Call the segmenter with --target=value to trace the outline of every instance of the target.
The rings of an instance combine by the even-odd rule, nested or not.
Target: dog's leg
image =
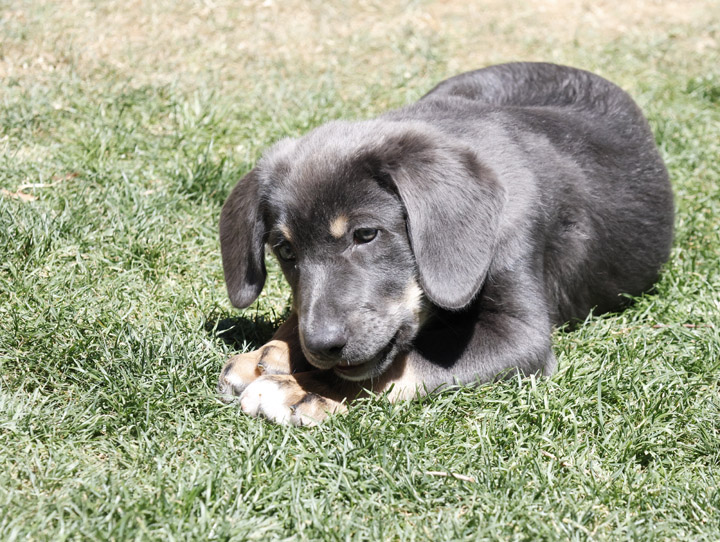
[[[278,329],[269,342],[257,350],[232,356],[226,363],[220,375],[217,388],[223,400],[232,401],[235,396],[239,396],[251,382],[264,375],[283,375],[306,371],[311,368],[303,356],[299,342],[297,327],[298,327],[297,315],[293,313]]]
[[[387,398],[393,402],[414,397],[425,392],[422,381],[413,371],[409,363],[407,354],[400,354],[390,369],[378,379],[362,383],[351,382],[340,379],[330,371],[312,371],[289,375],[266,375],[255,380],[245,389],[240,398],[241,409],[248,415],[265,418],[276,423],[298,425],[315,425],[331,414],[345,412],[348,404],[358,397],[368,396],[369,392],[378,393],[387,393]]]
[[[263,417],[275,423],[291,425],[315,425],[331,414],[346,411],[348,401],[355,397],[363,389],[356,384],[339,381],[330,371],[319,371],[315,370],[291,375],[269,375],[263,376],[252,382],[240,396],[240,404],[244,413],[256,417]]]

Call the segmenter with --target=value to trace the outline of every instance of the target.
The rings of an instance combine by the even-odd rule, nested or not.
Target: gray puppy
[[[387,392],[392,401],[449,385],[488,381],[514,374],[551,374],[557,367],[550,341],[552,326],[621,308],[627,298],[651,287],[669,254],[673,233],[673,199],[667,173],[642,112],[625,92],[603,78],[581,70],[544,63],[513,63],[473,71],[444,81],[416,103],[365,122],[330,122],[299,139],[284,139],[272,147],[230,193],[219,220],[222,255],[229,298],[235,307],[247,307],[258,297],[265,282],[264,246],[271,246],[293,291],[293,314],[271,341],[257,351],[232,357],[223,369],[218,387],[225,397],[239,396],[243,411],[283,423],[315,423],[364,392]]]

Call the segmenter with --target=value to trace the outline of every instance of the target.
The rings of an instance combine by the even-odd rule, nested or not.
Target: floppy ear
[[[236,184],[224,204],[221,213],[219,226],[222,260],[226,285],[230,300],[235,307],[244,308],[250,305],[259,295],[265,282],[266,272],[264,257],[264,225],[260,208],[259,182],[256,170],[252,170]]]
[[[493,172],[481,164],[470,148],[440,134],[426,134],[418,130],[408,131],[384,143],[380,151],[383,176],[390,178],[405,207],[409,239],[417,262],[420,283],[429,299],[437,305],[447,309],[460,309],[469,304],[482,286],[495,251],[500,213],[504,203],[504,192]]]

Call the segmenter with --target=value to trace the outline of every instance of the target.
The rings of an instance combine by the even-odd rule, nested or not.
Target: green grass
[[[398,3],[345,4],[326,13],[323,3],[308,2],[309,21],[283,6],[247,7],[222,2],[209,14],[193,2],[154,4],[171,23],[123,42],[123,4],[113,9],[74,3],[53,11],[36,2],[0,3],[0,68],[5,76],[0,93],[0,309],[0,540],[269,540],[719,540],[720,529],[720,56],[717,52],[718,18],[707,15],[714,4],[697,0],[672,17],[653,4],[639,3],[648,20],[631,19],[619,30],[599,12],[578,12],[575,32],[519,2],[491,3],[485,12],[466,13],[461,3],[414,2],[409,13]],[[243,313],[232,310],[224,292],[216,224],[224,196],[270,143],[334,118],[363,118],[417,98],[439,80],[460,70],[520,58],[565,62],[597,71],[627,87],[647,112],[674,182],[677,211],[675,248],[658,287],[621,314],[591,319],[574,331],[555,334],[559,371],[552,379],[512,381],[446,392],[414,402],[363,401],[319,428],[285,428],[243,416],[235,406],[222,405],[213,394],[218,373],[229,352],[262,344],[287,312],[289,291],[274,264],[261,300]],[[290,19],[317,32],[290,31],[286,48],[280,33]],[[108,21],[112,41],[102,42],[97,21]],[[133,4],[140,30],[147,28],[143,8]],[[366,29],[386,23],[384,42]],[[260,37],[243,33],[254,20]],[[194,34],[182,30],[195,19]],[[185,41],[173,42],[176,27]]]

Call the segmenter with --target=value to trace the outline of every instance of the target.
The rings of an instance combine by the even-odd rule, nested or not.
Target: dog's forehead
[[[336,157],[333,164],[319,156],[295,162],[282,170],[273,180],[273,184],[267,188],[267,199],[274,208],[290,212],[296,216],[331,209],[339,210],[348,205],[355,206],[362,195],[370,189],[366,179],[362,172],[353,169],[344,157]]]
[[[287,170],[284,176],[267,189],[266,200],[271,222],[270,227],[281,232],[284,236],[298,242],[304,240],[315,243],[325,239],[340,239],[353,227],[375,227],[400,221],[402,217],[399,200],[387,190],[383,188],[371,177],[361,171],[352,171],[338,163],[333,167],[312,167],[308,164]]]
[[[289,171],[284,179],[269,190],[267,199],[275,225],[284,227],[295,233],[305,233],[315,238],[324,237],[328,232],[334,237],[339,238],[343,236],[351,224],[369,220],[392,219],[398,202],[388,191],[383,189],[370,177],[359,171],[349,171],[345,168],[304,168]]]
[[[370,124],[360,126],[339,121],[318,128],[300,139],[290,139],[279,142],[263,158],[260,165],[263,175],[263,197],[268,209],[273,228],[291,230],[316,237],[329,233],[339,238],[353,222],[361,221],[365,214],[375,218],[386,217],[391,220],[398,215],[399,199],[386,187],[381,186],[371,173],[366,160],[378,143],[378,132],[373,133]]]

